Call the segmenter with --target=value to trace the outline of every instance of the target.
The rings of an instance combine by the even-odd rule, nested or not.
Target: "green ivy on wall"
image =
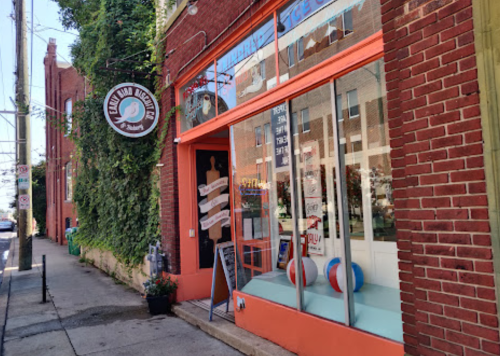
[[[159,220],[159,191],[157,186],[158,178],[155,167],[161,156],[169,122],[177,108],[173,108],[165,117],[164,124],[145,137],[135,139],[121,136],[108,125],[103,112],[104,97],[113,86],[125,82],[134,82],[145,86],[159,97],[161,82],[153,75],[149,78],[102,70],[106,65],[106,60],[113,58],[128,58],[133,61],[115,63],[114,68],[161,74],[161,67],[157,66],[156,59],[162,58],[163,48],[156,43],[155,2],[146,0],[57,0],[61,8],[61,20],[66,27],[77,29],[80,35],[72,47],[73,65],[90,81],[91,93],[81,102],[77,103],[73,113],[73,131],[70,136],[74,140],[76,148],[77,171],[73,199],[78,211],[79,229],[75,241],[84,246],[112,251],[120,261],[130,266],[140,264],[148,250],[148,245],[160,239]]]

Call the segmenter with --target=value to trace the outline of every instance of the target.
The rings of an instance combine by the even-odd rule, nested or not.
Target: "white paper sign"
[[[244,239],[245,241],[252,240],[253,238],[253,222],[251,218],[245,218],[244,221]]]
[[[18,181],[18,189],[20,189],[24,190],[29,189],[29,178],[19,178]]]
[[[320,160],[319,141],[306,142],[302,147],[303,159],[305,168],[304,173],[304,181],[305,209],[307,221],[308,252],[311,254],[324,255],[324,241],[322,192],[321,171]]]
[[[18,177],[21,178],[29,178],[29,166],[27,165],[18,165]]]
[[[30,199],[29,195],[20,195],[19,198],[19,209],[22,210],[28,210],[30,207]]]

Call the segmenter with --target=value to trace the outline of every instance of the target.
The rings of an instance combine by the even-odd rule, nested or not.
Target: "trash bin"
[[[69,254],[77,256],[81,255],[80,254],[80,246],[75,243],[73,239],[74,239],[77,228],[72,228],[74,229],[67,229],[66,232],[66,237],[68,244],[68,248]]]

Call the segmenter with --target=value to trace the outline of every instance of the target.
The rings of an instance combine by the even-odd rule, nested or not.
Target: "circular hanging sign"
[[[142,137],[148,134],[154,129],[158,122],[159,112],[159,107],[155,97],[148,89],[140,85],[133,83],[123,83],[112,88],[108,93],[104,102],[104,113],[108,122],[113,129],[124,136],[135,138]]]

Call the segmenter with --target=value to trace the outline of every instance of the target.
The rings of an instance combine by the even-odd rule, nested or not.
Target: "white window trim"
[[[337,33],[337,37],[333,42],[331,39],[331,34],[333,27],[331,24],[336,18],[328,22],[329,30],[329,45],[333,44],[334,43],[338,42],[338,35]],[[339,31],[339,29],[335,26],[336,31]],[[342,16],[343,18],[343,13]]]
[[[262,129],[260,129],[261,133],[260,131],[260,142],[261,140],[260,144],[257,144],[257,133],[256,135],[257,128],[261,128],[261,126],[256,126],[254,129],[255,143],[255,147],[262,147]]]
[[[346,16],[344,16],[346,12],[351,11],[351,18],[352,16],[352,10],[347,10],[349,11],[344,11],[342,14],[342,18],[343,32],[343,36],[344,38],[349,35],[353,33],[354,31],[354,29],[352,29],[350,33],[346,34],[345,17]]]
[[[297,62],[299,63],[304,60],[305,60],[305,55],[304,40],[304,36],[303,36],[299,38],[297,42]],[[303,57],[301,60],[300,57],[299,52],[300,46],[299,44],[302,39],[303,56]]]
[[[357,88],[346,92],[347,102],[348,106],[347,107],[348,111],[348,115],[349,119],[354,119],[360,117],[359,101],[359,97],[357,92]],[[356,91],[356,95],[358,98],[358,114],[356,115],[352,115],[351,117],[351,113],[350,109],[351,107],[349,97],[349,93],[355,91]]]
[[[295,60],[295,56],[294,58],[295,53],[294,49],[293,51],[294,42],[287,47],[288,55],[288,67],[291,68],[295,66],[296,65]],[[290,53],[292,53],[293,57],[293,63],[294,64],[290,65]]]
[[[272,136],[270,123],[262,125],[264,126],[264,143],[267,144],[271,144],[272,142]],[[266,141],[266,126],[270,127],[269,128],[269,132],[268,139],[269,137],[269,142]]]
[[[304,119],[303,112],[307,110],[307,111],[309,115],[309,111],[308,108],[306,109],[302,109],[301,111],[302,127],[302,133],[307,133],[311,131],[310,128],[310,118],[308,118],[308,122],[309,128],[310,129],[304,130]]]

